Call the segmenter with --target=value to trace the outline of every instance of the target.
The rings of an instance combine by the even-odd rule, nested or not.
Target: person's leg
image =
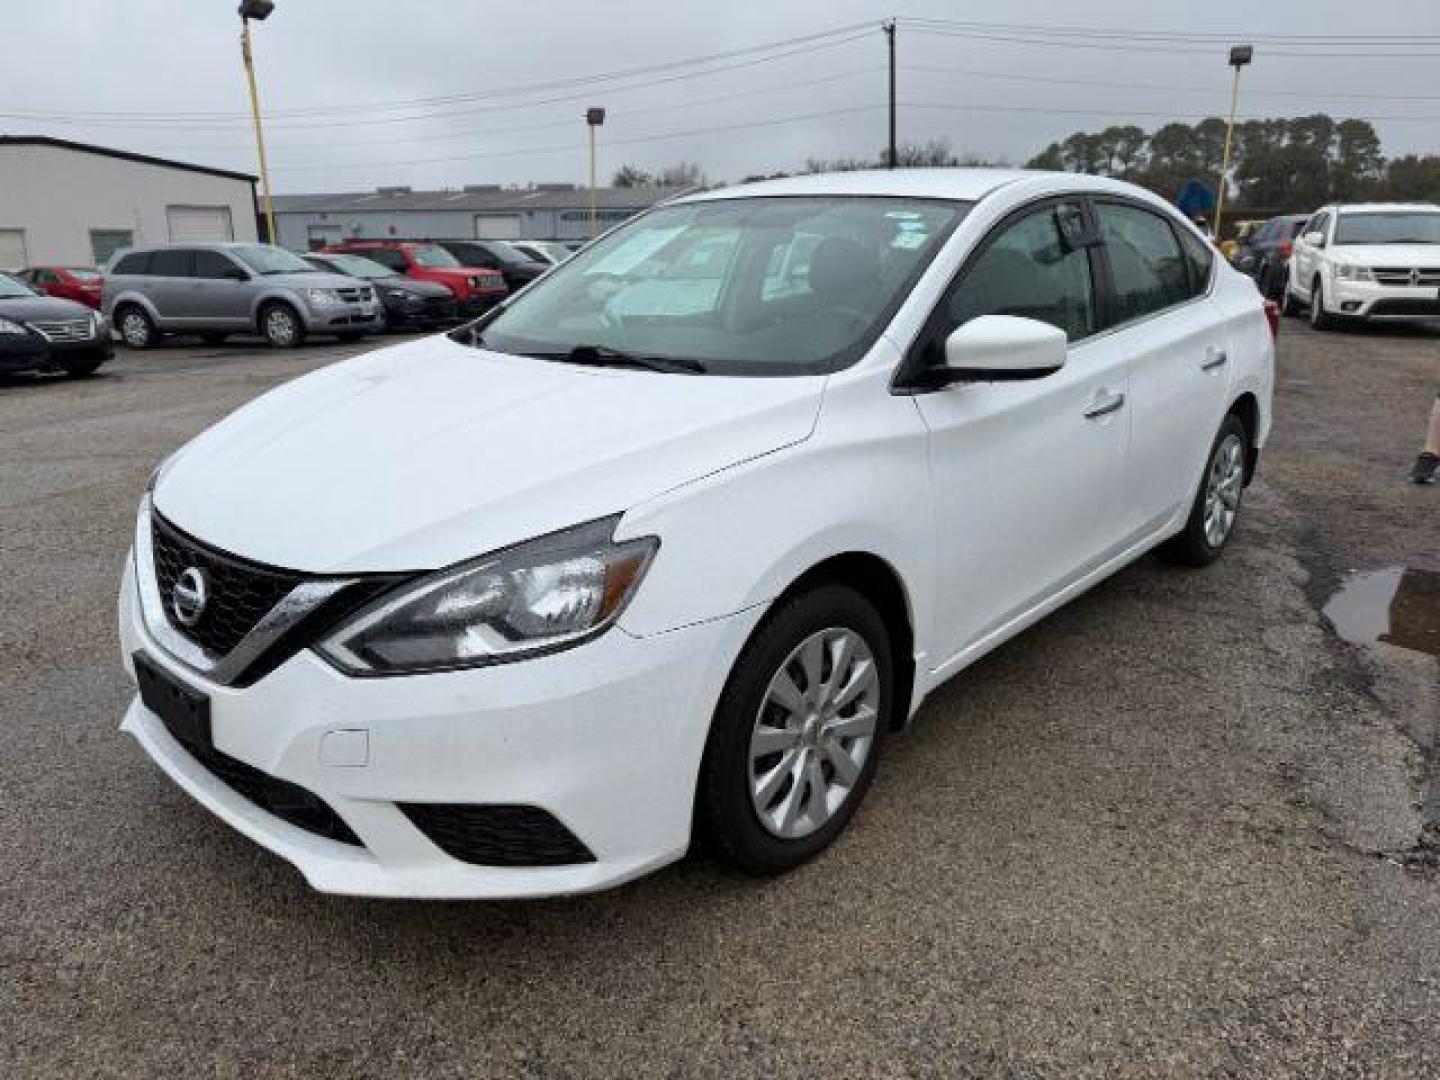
[[[1437,474],[1440,469],[1440,395],[1437,395],[1431,409],[1425,446],[1422,452],[1417,458],[1410,475],[1412,482],[1423,484],[1435,482]]]

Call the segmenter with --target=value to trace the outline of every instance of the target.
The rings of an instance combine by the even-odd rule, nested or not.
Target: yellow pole
[[[596,182],[596,125],[588,124],[589,136],[589,232],[592,240],[597,233],[598,225],[598,214]]]
[[[1221,241],[1221,227],[1225,192],[1230,164],[1234,123],[1237,110],[1241,71],[1241,65],[1237,64],[1234,68],[1231,105],[1224,146],[1222,167],[1217,191],[1215,215],[1213,230],[1216,243]]]
[[[246,72],[256,138],[266,220],[270,243],[277,244],[279,240],[275,222],[273,204],[264,139],[258,90],[254,69],[248,18],[242,17],[242,55]]]

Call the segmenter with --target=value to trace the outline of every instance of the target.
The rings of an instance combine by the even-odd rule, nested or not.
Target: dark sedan
[[[90,375],[113,356],[109,325],[99,313],[75,301],[40,295],[13,278],[0,274],[0,373],[31,371],[62,372],[75,378]]]
[[[515,292],[551,269],[551,264],[531,258],[505,242],[488,240],[467,240],[461,241],[437,240],[436,244],[447,251],[464,265],[496,270],[501,273],[510,292]]]
[[[450,325],[459,320],[458,306],[453,292],[444,285],[398,275],[388,267],[362,256],[339,253],[311,253],[304,256],[305,260],[318,269],[341,274],[367,281],[375,288],[383,306],[386,327],[391,329],[436,327]]]
[[[1234,258],[1234,266],[1255,280],[1258,288],[1267,299],[1279,299],[1284,288],[1294,239],[1300,232],[1310,214],[1277,216],[1268,220],[1243,241]]]

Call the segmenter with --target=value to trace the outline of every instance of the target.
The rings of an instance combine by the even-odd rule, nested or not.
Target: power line
[[[1281,46],[1299,46],[1353,44],[1380,46],[1395,45],[1440,44],[1440,35],[1407,34],[1385,35],[1345,34],[1341,35],[1290,34],[1242,31],[1198,31],[1152,30],[1140,28],[1110,28],[987,22],[904,16],[899,21],[916,29],[933,28],[990,33],[1004,33],[1060,37],[1138,41],[1205,43],[1255,42]]]

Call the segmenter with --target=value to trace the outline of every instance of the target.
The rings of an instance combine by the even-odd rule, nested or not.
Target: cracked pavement
[[[1421,839],[1440,819],[1434,760],[1440,709],[1435,658],[1341,643],[1317,611],[1348,570],[1397,565],[1440,571],[1440,491],[1402,483],[1440,375],[1440,331],[1407,329],[1319,335],[1287,319],[1281,341],[1276,430],[1231,549],[1216,567],[1193,573],[1142,559],[944,686],[890,751],[851,832],[820,860],[784,878],[757,883],[693,859],[612,893],[532,904],[375,902],[317,896],[285,865],[195,806],[115,730],[129,693],[118,664],[113,605],[136,500],[151,466],[180,442],[258,392],[354,349],[168,348],[126,355],[88,383],[11,379],[0,387],[0,541],[10,570],[0,581],[0,1016],[0,1073],[8,1078],[78,1076],[364,1077],[853,1075],[1162,1076],[1413,1076],[1440,1073],[1440,879]]]

